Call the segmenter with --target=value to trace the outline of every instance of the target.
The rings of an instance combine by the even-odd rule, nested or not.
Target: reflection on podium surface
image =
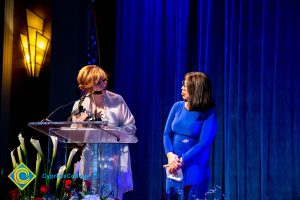
[[[94,121],[72,122],[67,121],[65,122],[30,122],[28,125],[34,129],[45,134],[50,136],[52,135],[58,137],[59,142],[70,143],[135,143],[139,140],[133,135],[129,134],[125,131],[123,131],[121,127],[116,127],[108,126],[107,122],[99,121]]]

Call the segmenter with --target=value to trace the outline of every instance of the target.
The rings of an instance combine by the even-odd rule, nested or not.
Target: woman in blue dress
[[[168,164],[164,165],[167,171],[172,176],[168,176],[166,182],[166,191],[168,199],[204,199],[208,188],[210,175],[209,162],[210,147],[216,134],[217,126],[217,120],[216,116],[215,105],[212,99],[211,83],[207,76],[201,72],[191,72],[186,74],[183,82],[182,83],[181,93],[183,100],[175,103],[172,107],[165,126],[163,137],[164,150],[168,160]],[[176,177],[182,169],[183,179],[176,179]]]

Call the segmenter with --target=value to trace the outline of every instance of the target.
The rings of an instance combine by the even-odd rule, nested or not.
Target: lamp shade
[[[40,71],[44,63],[46,56],[47,50],[49,46],[49,39],[43,35],[44,29],[44,19],[39,16],[33,12],[27,9],[26,8],[27,24],[27,36],[23,34],[20,34],[21,40],[21,46],[23,51],[25,64],[27,73],[30,77],[38,77],[40,73]]]

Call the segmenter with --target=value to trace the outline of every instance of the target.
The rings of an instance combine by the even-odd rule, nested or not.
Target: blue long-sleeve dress
[[[172,152],[182,158],[184,165],[182,169],[183,171],[183,180],[179,182],[171,179],[167,178],[166,183],[166,191],[169,199],[184,199],[182,198],[189,199],[204,198],[205,193],[208,189],[210,171],[209,170],[209,161],[210,147],[215,136],[217,128],[217,124],[216,113],[214,108],[204,112],[190,111],[185,108],[185,101],[179,101],[173,105],[169,114],[165,127],[163,138],[164,149],[166,154]]]

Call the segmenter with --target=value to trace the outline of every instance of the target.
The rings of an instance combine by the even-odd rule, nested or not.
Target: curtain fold
[[[267,0],[258,0],[194,1],[149,0],[139,1],[129,0],[125,2],[118,0],[117,6],[116,60],[114,79],[115,91],[124,97],[136,119],[138,143],[131,146],[133,175],[135,190],[124,196],[128,199],[159,199],[164,191],[165,173],[161,165],[167,162],[163,152],[162,135],[166,118],[173,103],[181,99],[181,81],[185,73],[191,71],[202,71],[208,74],[212,81],[214,98],[216,102],[218,115],[218,131],[212,148],[211,161],[211,178],[210,189],[219,184],[228,199],[300,199],[300,165],[299,112],[300,81],[298,77],[300,70],[299,54],[300,34],[299,1]]]

